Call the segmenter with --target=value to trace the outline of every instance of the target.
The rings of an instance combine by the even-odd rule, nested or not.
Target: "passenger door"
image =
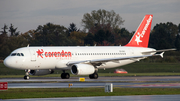
[[[31,61],[34,62],[36,61],[36,57],[35,50],[33,49],[29,49],[31,57]]]

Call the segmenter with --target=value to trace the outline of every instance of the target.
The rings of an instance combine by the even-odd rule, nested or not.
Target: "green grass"
[[[159,95],[176,94],[180,94],[180,88],[114,88],[112,93],[106,93],[104,92],[104,88],[12,88],[5,91],[0,91],[0,99],[11,99],[28,98],[43,98],[60,97],[79,97],[96,96],[115,96],[132,95]]]

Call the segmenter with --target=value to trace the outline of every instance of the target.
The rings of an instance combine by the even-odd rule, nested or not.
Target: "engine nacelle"
[[[40,76],[41,75],[45,75],[54,73],[54,71],[52,70],[46,69],[42,69],[40,70],[30,70],[30,75],[36,75]]]
[[[87,64],[76,64],[72,66],[71,69],[71,73],[75,75],[86,75],[93,74],[95,71],[95,67],[91,65]]]

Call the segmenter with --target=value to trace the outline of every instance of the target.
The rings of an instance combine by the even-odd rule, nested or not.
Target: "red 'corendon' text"
[[[64,52],[64,50],[61,51],[63,52],[45,52],[45,57],[71,57],[72,56],[71,52]]]
[[[38,48],[38,51],[35,51],[38,53],[38,57],[41,56],[39,57],[43,58],[43,56],[48,57],[72,57],[72,56],[71,52],[66,52],[63,50],[60,52],[44,52],[43,49],[39,50]],[[44,54],[43,55],[43,53],[44,53]]]

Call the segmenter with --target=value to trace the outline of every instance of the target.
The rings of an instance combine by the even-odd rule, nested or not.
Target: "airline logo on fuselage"
[[[137,33],[135,41],[137,42],[137,45],[139,45],[139,42],[142,42],[142,40],[140,40],[141,37],[142,39],[145,34],[149,26],[152,19],[152,17],[151,15],[148,19],[146,24],[141,33],[139,32]]]
[[[43,58],[44,56],[47,57],[71,57],[72,56],[71,52],[67,52],[63,50],[60,52],[61,51],[53,52],[44,52],[44,50],[42,49],[37,49],[39,50],[35,52],[37,52],[37,57],[39,57]]]

